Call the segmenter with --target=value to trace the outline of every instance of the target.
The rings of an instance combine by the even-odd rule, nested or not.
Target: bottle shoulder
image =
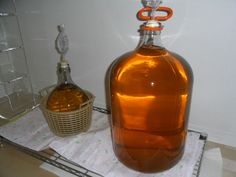
[[[54,90],[52,91],[48,97],[47,102],[47,109],[57,112],[67,112],[76,110],[80,108],[80,105],[88,100],[88,96],[84,93],[82,89],[80,89],[77,85],[73,84],[61,84],[57,86],[56,86]]]
[[[57,85],[54,90],[65,90],[70,89],[81,90],[76,84],[72,83],[61,83]]]
[[[187,61],[181,56],[164,48],[160,48],[154,47],[150,48],[144,48],[142,47],[135,50],[126,53],[117,58],[113,63],[111,67],[114,72],[119,72],[123,70],[127,71],[130,70],[135,70],[136,67],[145,67],[150,69],[148,70],[154,70],[169,69],[170,72],[177,72],[181,70],[191,77],[193,77],[193,73],[191,67]]]
[[[157,54],[153,56],[153,53],[146,53],[146,51],[141,51],[141,53],[139,49],[134,51],[127,53],[118,58],[113,65],[110,72],[111,82],[113,86],[116,85],[116,87],[122,89],[127,88],[132,88],[132,92],[136,91],[141,88],[149,88],[151,94],[151,90],[156,91],[163,93],[167,93],[175,91],[185,93],[187,89],[192,87],[193,81],[193,74],[190,65],[180,56],[165,49],[156,49],[153,51]]]
[[[68,99],[68,96],[75,96],[75,97],[79,95],[82,95],[83,96],[83,100],[86,101],[88,100],[88,98],[84,91],[78,86],[76,84],[70,83],[64,83],[57,85],[52,91],[50,95],[49,96],[48,100],[50,100],[50,98],[55,97],[65,97],[65,99]]]

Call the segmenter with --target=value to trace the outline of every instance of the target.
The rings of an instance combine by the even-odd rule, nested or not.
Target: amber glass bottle
[[[89,100],[87,96],[82,89],[75,84],[74,83],[71,78],[70,73],[70,69],[69,64],[63,65],[62,66],[60,62],[58,65],[58,83],[56,87],[49,96],[47,102],[47,109],[57,112],[68,112],[76,110],[80,108],[81,104]]]
[[[159,172],[168,169],[177,163],[183,155],[187,130],[188,117],[193,79],[192,70],[186,61],[180,56],[169,51],[162,46],[160,41],[160,26],[152,28],[146,24],[147,28],[143,28],[143,36],[139,45],[134,51],[125,54],[118,58],[113,64],[110,71],[110,87],[111,97],[112,123],[112,136],[114,152],[120,161],[130,168],[143,172]]]
[[[53,91],[52,91],[48,97],[47,103],[46,105],[47,109],[48,109],[55,112],[67,112],[74,111],[80,108],[82,103],[83,103],[89,100],[89,99],[85,92],[78,86],[72,81],[70,73],[70,68],[68,63],[65,59],[65,54],[67,53],[68,49],[68,43],[69,43],[67,35],[65,33],[64,25],[59,25],[58,28],[59,32],[58,36],[56,40],[56,47],[57,51],[61,54],[60,61],[58,64],[57,72],[58,76],[58,82],[56,86]]]

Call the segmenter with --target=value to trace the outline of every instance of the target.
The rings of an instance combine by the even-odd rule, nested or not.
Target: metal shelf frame
[[[19,150],[35,158],[62,170],[63,170],[77,177],[103,177],[103,176],[97,173],[83,167],[63,157],[51,149],[46,150],[44,151],[38,152],[22,146],[12,142],[0,136],[0,146],[2,142],[3,143],[6,143],[15,147]],[[205,145],[207,138],[207,134],[198,132],[196,133],[200,133],[200,137],[199,139],[204,142],[204,146],[203,146],[201,155],[196,164],[194,168],[194,173],[193,171],[192,177],[198,177],[199,175],[202,158]],[[111,112],[106,109],[93,106],[93,110],[106,114],[111,114],[109,113]],[[189,130],[191,132],[195,132],[197,131]]]

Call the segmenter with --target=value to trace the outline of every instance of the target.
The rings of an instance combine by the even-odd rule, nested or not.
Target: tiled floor
[[[220,148],[222,156],[223,164],[223,173],[222,177],[236,177],[236,148],[211,142],[207,142],[206,146],[206,150],[209,150],[215,148]]]

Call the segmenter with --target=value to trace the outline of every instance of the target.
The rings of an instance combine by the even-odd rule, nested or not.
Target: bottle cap
[[[141,29],[146,30],[157,30],[159,31],[163,29],[163,27],[160,21],[165,21],[172,17],[173,13],[172,9],[167,7],[162,7],[158,6],[160,5],[162,1],[160,0],[144,0],[143,2],[145,7],[140,10],[137,15],[139,19],[139,20],[146,21],[148,21],[142,25]],[[158,16],[157,13],[158,11],[167,13],[167,15],[165,16]],[[145,13],[149,14],[146,16],[143,14]]]

